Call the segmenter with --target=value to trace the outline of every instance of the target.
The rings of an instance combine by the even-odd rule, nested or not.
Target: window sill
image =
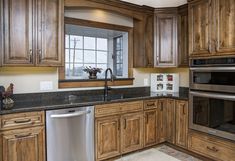
[[[83,79],[79,80],[59,80],[59,88],[73,88],[90,87],[103,87],[105,83],[105,79]],[[111,82],[109,78],[108,81],[108,85],[111,86],[120,86],[129,85],[133,85],[133,82],[134,78],[118,78],[113,82]]]

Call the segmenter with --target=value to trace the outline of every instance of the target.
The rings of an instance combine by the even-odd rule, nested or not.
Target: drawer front
[[[235,157],[235,146],[233,143],[233,145],[226,142],[219,141],[215,139],[211,139],[211,138],[205,136],[205,137],[197,135],[190,135],[189,138],[189,150],[193,151],[200,154],[204,155],[211,158],[215,160],[224,161],[233,161]]]
[[[121,111],[122,113],[133,112],[142,111],[143,109],[143,101],[136,101],[134,102],[129,102],[121,103]]]
[[[11,114],[3,115],[1,121],[1,130],[7,130],[20,128],[31,127],[35,126],[44,125],[44,112],[25,112],[27,113],[23,113]]]
[[[115,104],[111,104],[99,105],[95,106],[95,117],[109,116],[112,115],[120,114],[121,112],[121,108],[119,103],[113,103]]]
[[[144,101],[144,109],[147,110],[152,109],[156,109],[157,107],[157,100],[148,100]]]

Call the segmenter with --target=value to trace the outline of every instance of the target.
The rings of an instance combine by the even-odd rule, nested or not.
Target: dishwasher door
[[[46,133],[47,139],[46,137],[47,143],[47,161],[94,161],[94,120],[94,106],[88,107],[83,107],[67,109],[46,111]]]

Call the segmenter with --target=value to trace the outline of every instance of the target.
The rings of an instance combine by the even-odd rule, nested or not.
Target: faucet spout
[[[108,86],[108,79],[107,78],[108,72],[110,72],[111,82],[114,82],[115,76],[114,76],[111,68],[107,68],[105,72],[105,79],[104,94],[104,101],[107,101],[108,95],[108,91],[110,88]]]

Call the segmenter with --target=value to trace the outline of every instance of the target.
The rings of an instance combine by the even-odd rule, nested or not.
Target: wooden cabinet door
[[[216,25],[216,36],[215,40],[216,52],[218,55],[228,55],[226,54],[234,55],[235,53],[235,20],[235,1],[233,0],[215,0],[215,9]]]
[[[177,58],[178,48],[177,29],[177,15],[175,14],[156,14],[155,21],[156,19],[155,26],[155,48],[155,66],[162,66],[173,67],[177,66]]]
[[[149,110],[144,112],[144,147],[150,146],[156,144],[157,142],[157,129],[156,131],[157,125],[157,110]]]
[[[125,153],[137,150],[142,148],[143,146],[143,113],[141,112],[138,113],[128,114],[122,116],[121,121],[121,141],[122,153]]]
[[[110,117],[106,117],[97,119],[96,122],[96,128],[95,132],[96,132],[95,138],[96,142],[96,158],[97,160],[101,160],[114,157],[121,154],[120,149],[120,117],[118,116],[112,116]]]
[[[157,115],[158,123],[157,130],[158,136],[157,134],[158,138],[158,142],[161,143],[166,141],[166,124],[167,114],[166,99],[161,99],[159,100],[158,101],[158,110]]]
[[[34,0],[2,0],[3,2],[3,11],[0,11],[1,12],[3,13],[3,33],[1,33],[3,38],[2,39],[3,43],[1,43],[3,47],[3,65],[8,66],[21,66],[19,65],[27,66],[31,66],[34,64],[33,59],[33,18],[34,20],[33,13],[33,8]]]
[[[171,99],[168,99],[167,102],[166,111],[167,109],[166,114],[167,112],[166,127],[166,140],[171,143],[174,144],[175,142],[175,100]]]
[[[185,5],[179,8],[178,25],[178,66],[183,67],[188,67],[189,65],[189,59],[188,48],[189,44],[188,40],[188,5]]]
[[[212,46],[211,37],[211,33],[213,33],[212,29],[212,19],[213,21],[212,13],[211,0],[200,0],[198,1],[194,1],[189,3],[189,52],[190,56],[210,56],[212,52],[213,47]]]
[[[31,128],[23,129],[6,131],[2,133],[3,155],[2,153],[3,161],[45,161],[45,140],[44,127],[33,127],[35,128]]]
[[[64,16],[64,1],[62,0],[38,0],[37,7],[37,11],[38,15],[37,20],[37,45],[36,49],[37,57],[37,62],[38,66],[62,66],[64,57],[64,51],[63,46],[64,39],[63,30],[64,26],[63,22]]]
[[[188,132],[188,102],[186,101],[178,101],[180,100],[176,101],[176,145],[185,148],[187,148]]]

